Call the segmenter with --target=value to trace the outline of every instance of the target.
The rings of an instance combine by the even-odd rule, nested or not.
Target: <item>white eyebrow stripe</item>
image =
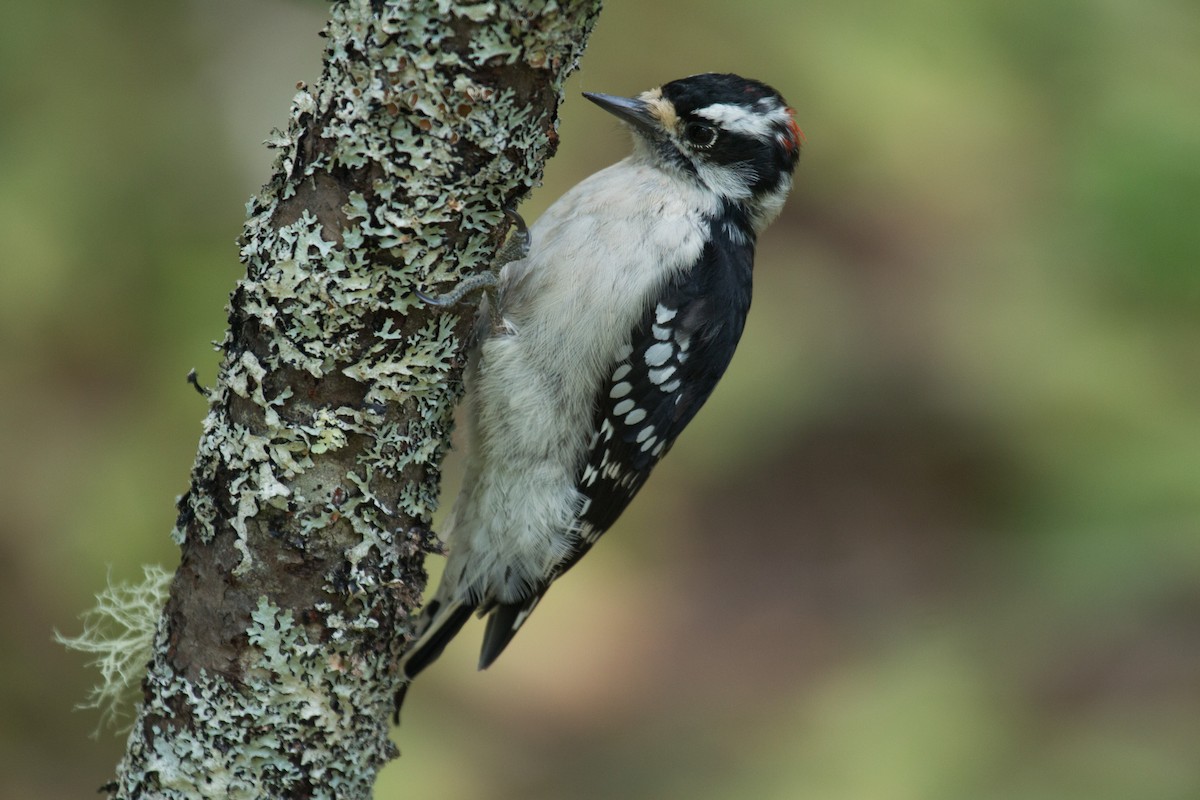
[[[731,132],[766,138],[772,135],[777,124],[788,117],[785,109],[769,112],[756,111],[739,105],[719,103],[697,109],[694,113],[711,121]]]

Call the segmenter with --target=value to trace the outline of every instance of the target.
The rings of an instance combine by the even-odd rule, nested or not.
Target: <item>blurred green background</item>
[[[605,543],[557,587],[504,658],[482,675],[473,670],[480,629],[472,626],[412,691],[397,739],[405,756],[382,773],[379,798],[771,798],[837,800],[1200,798],[1200,4],[1178,2],[876,0],[649,3],[610,1],[563,109],[562,148],[525,213],[530,219],[572,183],[627,152],[626,134],[577,92],[631,93],[698,70],[736,71],[774,84],[791,102],[808,137],[792,202],[760,244],[755,307],[738,356],[721,388]],[[88,739],[98,715],[74,710],[97,675],[51,641],[52,628],[71,634],[105,582],[138,580],[144,561],[174,566],[172,498],[185,489],[205,405],[183,379],[193,365],[211,383],[227,297],[241,271],[235,253],[246,198],[268,177],[271,156],[259,143],[284,120],[295,83],[319,76],[321,2],[85,2],[8,4],[0,31],[0,360],[6,387],[0,395],[0,797],[88,797],[111,775],[123,738]]]

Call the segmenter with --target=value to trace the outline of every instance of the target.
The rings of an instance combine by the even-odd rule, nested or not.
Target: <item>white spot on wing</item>
[[[627,415],[625,419],[625,424],[632,426],[642,421],[646,418],[647,414],[645,410],[640,408],[636,408]]]
[[[636,438],[637,443],[643,443],[647,438],[653,435],[655,429],[653,425],[648,425],[639,432]]]
[[[672,356],[674,348],[669,344],[660,342],[648,348],[645,354],[645,360],[648,366],[655,367],[661,366],[667,362]]]
[[[671,378],[675,371],[675,367],[670,365],[663,368],[650,370],[648,374],[651,381],[660,386]]]
[[[660,304],[656,308],[656,321],[660,326],[675,318],[677,314],[677,310],[668,308]]]
[[[631,384],[627,382],[621,382],[612,387],[608,396],[612,399],[618,399],[629,394],[632,388]]]
[[[617,416],[622,416],[626,414],[635,407],[635,403],[631,398],[626,398],[616,404],[613,408],[613,413]]]
[[[614,381],[620,381],[632,370],[631,366],[627,364],[622,364],[614,371],[611,379]]]

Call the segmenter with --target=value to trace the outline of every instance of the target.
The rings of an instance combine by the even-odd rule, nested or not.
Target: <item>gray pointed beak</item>
[[[630,124],[636,129],[649,133],[653,133],[661,130],[661,122],[650,113],[650,106],[641,100],[598,93],[584,92],[583,96],[607,111]]]

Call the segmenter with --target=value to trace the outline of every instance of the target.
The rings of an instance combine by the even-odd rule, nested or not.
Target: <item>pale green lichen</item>
[[[143,566],[143,582],[136,584],[110,585],[96,596],[97,605],[82,616],[83,630],[78,636],[69,637],[55,631],[55,640],[66,648],[96,657],[88,663],[101,672],[101,683],[93,688],[88,699],[78,707],[100,710],[100,723],[96,732],[102,727],[121,727],[134,707],[138,688],[147,663],[151,658],[155,631],[173,574],[155,565]]]
[[[312,785],[314,797],[368,797],[374,772],[396,754],[382,720],[369,720],[357,711],[365,701],[385,702],[390,698],[378,696],[387,683],[377,674],[378,664],[355,654],[353,648],[340,646],[341,636],[332,644],[313,642],[289,612],[272,605],[264,596],[253,611],[247,634],[254,657],[239,684],[206,672],[188,681],[154,664],[147,678],[152,687],[150,712],[158,719],[175,720],[174,708],[187,707],[189,723],[169,731],[159,725],[148,750],[134,753],[144,763],[144,771],[154,775],[154,797],[220,797],[236,800],[277,796],[279,787]],[[367,725],[377,728],[374,736],[351,739],[344,732]],[[131,737],[130,748],[147,746],[141,738]],[[158,647],[166,647],[165,632],[160,626]]]

